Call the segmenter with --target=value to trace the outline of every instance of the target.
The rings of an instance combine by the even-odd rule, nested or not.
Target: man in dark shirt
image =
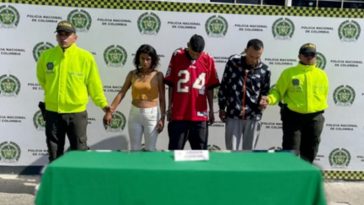
[[[271,73],[267,65],[259,61],[264,49],[263,42],[258,39],[251,39],[247,44],[245,51],[241,54],[237,54],[230,57],[226,65],[225,69],[219,90],[218,96],[219,104],[219,116],[222,121],[226,123],[225,130],[225,136],[226,148],[230,150],[250,150],[254,148],[258,138],[260,129],[260,123],[263,108],[259,104],[261,98],[265,98],[269,91],[270,85],[270,77]]]

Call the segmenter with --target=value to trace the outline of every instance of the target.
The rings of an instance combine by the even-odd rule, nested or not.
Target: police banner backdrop
[[[155,47],[161,59],[159,69],[165,74],[171,55],[175,49],[186,46],[190,36],[196,33],[204,36],[206,43],[205,50],[215,58],[218,74],[221,80],[227,58],[233,54],[242,52],[250,38],[260,38],[265,44],[265,50],[262,59],[272,70],[272,86],[284,68],[296,65],[299,47],[306,42],[314,42],[318,48],[318,65],[327,72],[330,84],[329,108],[325,112],[326,120],[318,155],[315,161],[325,172],[327,178],[336,179],[364,179],[363,172],[364,166],[363,135],[364,123],[361,118],[364,113],[362,108],[364,92],[364,86],[359,77],[364,75],[363,55],[364,39],[361,29],[364,25],[363,12],[352,10],[296,8],[217,4],[161,2],[123,1],[54,1],[43,0],[35,1],[9,1],[1,0],[0,7],[0,158],[0,166],[34,166],[47,164],[47,152],[44,129],[45,123],[38,107],[38,102],[43,100],[43,91],[37,81],[35,72],[36,62],[41,52],[56,45],[55,34],[55,26],[60,20],[67,19],[75,24],[79,38],[77,45],[91,51],[97,61],[106,96],[110,102],[120,89],[128,72],[134,68],[133,61],[137,48],[142,44],[149,44]],[[129,150],[127,127],[131,98],[129,92],[113,116],[112,124],[105,128],[102,123],[103,111],[90,103],[88,107],[89,116],[88,141],[91,149],[105,150]],[[281,148],[282,135],[280,118],[278,106],[271,106],[264,112],[260,137],[256,148],[262,150]],[[224,125],[218,118],[217,100],[215,95],[216,123],[209,128],[209,146],[211,150],[224,150]],[[159,136],[157,146],[159,150],[167,149],[168,137],[166,129]]]

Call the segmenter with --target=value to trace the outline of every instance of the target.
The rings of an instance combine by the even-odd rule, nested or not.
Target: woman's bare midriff
[[[134,100],[133,99],[132,104],[135,106],[139,108],[147,108],[156,107],[158,104],[158,100],[154,101],[138,100]]]

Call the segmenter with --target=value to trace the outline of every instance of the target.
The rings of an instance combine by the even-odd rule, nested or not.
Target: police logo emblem
[[[0,161],[2,162],[9,163],[13,163],[18,161],[20,157],[21,152],[20,148],[16,143],[12,142],[4,142],[0,144]]]
[[[351,156],[348,150],[343,148],[335,148],[329,155],[329,162],[331,167],[338,168],[345,168],[349,165],[351,158]]]
[[[359,38],[361,30],[360,24],[355,21],[351,20],[347,20],[340,24],[338,31],[339,38],[343,41],[352,42],[350,41],[355,41]]]
[[[3,28],[16,28],[19,22],[20,16],[16,8],[12,6],[7,6],[3,5],[5,6],[0,6],[0,27]]]
[[[104,59],[107,66],[112,67],[120,67],[126,63],[127,57],[127,53],[125,49],[121,46],[117,45],[112,45],[108,47],[107,47],[104,52]]]
[[[151,12],[145,12],[147,13],[143,13],[138,19],[138,28],[141,34],[150,35],[156,35],[159,31],[161,26],[161,22],[159,18],[155,13]]]
[[[316,58],[316,66],[322,69],[323,70],[325,69],[326,63],[326,59],[325,57],[322,53],[318,52],[317,51]]]
[[[272,27],[272,31],[274,38],[284,40],[292,38],[295,28],[294,24],[290,19],[286,18],[279,18],[274,22]]]
[[[355,99],[355,92],[353,88],[351,86],[347,85],[342,85],[338,87],[337,87],[334,92],[333,95],[334,101],[336,105],[343,106],[348,106],[352,105]]]
[[[89,13],[84,10],[76,9],[72,11],[71,11],[68,16],[67,18],[74,26],[77,32],[86,32],[90,29],[92,21],[92,19]]]
[[[292,79],[292,85],[297,86],[299,86],[300,82],[299,84],[299,79]]]
[[[33,119],[33,123],[36,129],[36,130],[40,131],[44,131],[45,129],[45,121],[42,114],[40,110],[39,110],[34,114]]]
[[[214,15],[210,17],[209,17],[205,24],[205,27],[207,35],[211,37],[223,37],[226,35],[228,28],[228,24],[227,20],[223,17],[219,15]]]
[[[51,43],[47,42],[41,42],[37,44],[36,44],[33,49],[33,56],[36,62],[39,58],[42,52],[53,47],[54,47]]]
[[[13,75],[4,75],[0,76],[0,95],[3,96],[17,96],[20,90],[20,81]]]
[[[47,67],[47,71],[53,71],[54,66],[53,62],[48,62],[46,66]]]
[[[112,119],[110,125],[107,125],[106,127],[106,131],[111,132],[118,132],[124,130],[126,123],[126,118],[123,113],[117,111],[112,114]]]

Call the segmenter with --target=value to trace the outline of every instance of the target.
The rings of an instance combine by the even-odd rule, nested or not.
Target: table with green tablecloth
[[[325,205],[326,201],[323,186],[321,171],[317,168],[290,153],[279,153],[235,152],[230,153],[212,152],[208,161],[174,161],[173,152],[116,152],[76,151],[70,152],[48,165],[41,179],[41,184],[36,197],[36,205]]]

